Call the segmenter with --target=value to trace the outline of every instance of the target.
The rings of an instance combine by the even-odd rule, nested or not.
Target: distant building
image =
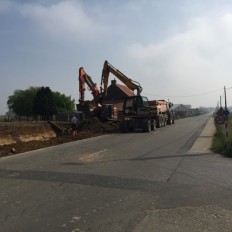
[[[190,105],[184,105],[188,110],[192,108],[192,106]]]
[[[186,117],[188,113],[188,107],[184,106],[186,105],[180,104],[174,104],[171,109],[175,112],[175,116],[176,118],[181,117]]]
[[[199,109],[198,108],[194,108],[192,109],[188,109],[187,115],[185,116],[191,117],[196,116],[200,114],[199,111]]]

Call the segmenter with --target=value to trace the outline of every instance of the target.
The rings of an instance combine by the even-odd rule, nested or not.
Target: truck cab
[[[145,132],[148,132],[155,129],[155,121],[153,117],[152,116],[152,109],[149,104],[148,98],[138,95],[140,96],[136,96],[128,97],[124,100],[123,110],[124,118],[120,123],[120,128],[121,132],[125,132],[132,131],[136,129],[139,129]]]
[[[138,96],[131,96],[133,97],[128,97],[124,100],[123,111],[125,116],[134,116],[138,117],[142,116],[142,117],[150,115],[150,109],[149,102],[147,98],[148,97]]]

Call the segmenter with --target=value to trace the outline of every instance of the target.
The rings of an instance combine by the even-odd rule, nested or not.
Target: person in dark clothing
[[[72,128],[72,134],[75,135],[77,134],[77,127],[78,119],[77,116],[76,118],[74,114],[71,120]]]

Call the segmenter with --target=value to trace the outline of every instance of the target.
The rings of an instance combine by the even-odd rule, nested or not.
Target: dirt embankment
[[[55,125],[59,127],[63,133],[57,135],[55,130],[51,126],[48,122],[30,123],[4,123],[0,124],[0,157],[11,155],[28,151],[59,144],[88,138],[97,136],[108,133],[113,133],[118,131],[118,123],[101,123],[96,118],[84,121],[80,123],[78,127],[78,131],[77,135],[73,136],[71,132],[71,125],[68,123],[62,123],[56,122]]]

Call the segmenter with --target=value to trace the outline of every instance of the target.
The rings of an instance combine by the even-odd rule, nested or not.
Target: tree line
[[[54,92],[48,87],[30,87],[25,90],[18,90],[20,89],[15,90],[13,94],[8,97],[7,103],[9,110],[14,112],[18,116],[25,116],[29,117],[39,115],[45,120],[49,119],[53,115],[59,112],[70,112],[75,110],[75,99],[72,99],[71,96],[67,96],[58,92]]]

